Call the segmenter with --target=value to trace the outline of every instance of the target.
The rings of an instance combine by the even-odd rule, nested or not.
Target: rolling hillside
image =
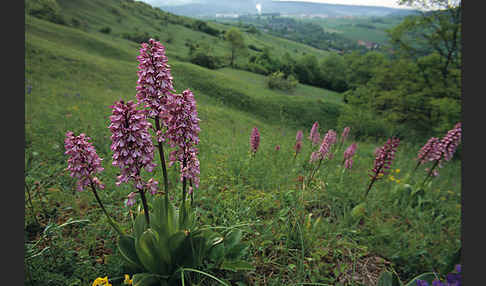
[[[31,86],[31,93],[26,95],[26,137],[43,148],[50,145],[55,141],[60,145],[66,128],[77,126],[76,129],[93,128],[92,120],[96,118],[100,125],[105,124],[110,111],[107,107],[119,98],[134,99],[139,43],[122,38],[124,33],[146,32],[159,39],[165,45],[177,91],[191,88],[196,95],[202,118],[210,118],[218,113],[212,109],[226,109],[228,114],[239,114],[251,123],[258,119],[261,124],[285,124],[294,128],[309,127],[315,120],[321,120],[324,128],[335,128],[342,100],[340,95],[334,92],[300,84],[293,93],[271,90],[265,87],[265,76],[227,68],[220,70],[211,70],[186,62],[188,47],[183,44],[186,39],[199,39],[211,42],[215,53],[227,54],[227,44],[221,39],[187,27],[192,19],[170,15],[141,2],[121,1],[82,0],[78,1],[58,1],[66,23],[80,21],[81,25],[61,25],[26,15],[26,51],[26,84]],[[268,45],[274,47],[272,51],[278,54],[300,52],[323,56],[325,52],[291,41],[263,34],[256,35],[244,34],[247,42],[259,46]],[[208,23],[221,31],[228,29],[223,25]],[[161,19],[167,19],[167,25],[152,25]],[[102,27],[111,27],[111,32],[107,34],[99,31]],[[85,104],[92,107],[85,113],[79,110]],[[67,114],[72,117],[66,122],[62,118]],[[167,41],[168,34],[172,39]]]

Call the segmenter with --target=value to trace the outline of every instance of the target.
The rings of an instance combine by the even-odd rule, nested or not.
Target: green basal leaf
[[[225,251],[224,244],[218,244],[211,248],[211,249],[209,252],[208,258],[214,261],[217,265],[221,263],[224,258],[225,255]]]
[[[365,202],[363,202],[354,207],[351,212],[351,216],[356,219],[360,218],[364,216],[366,210],[366,206]]]
[[[417,282],[415,281],[420,280],[424,280],[428,282],[429,284],[429,286],[436,277],[435,274],[432,272],[428,272],[426,273],[421,274],[414,278],[406,284],[404,285],[407,286],[415,286]]]
[[[142,212],[139,212],[135,220],[134,227],[134,234],[136,239],[138,239],[142,234],[146,229],[147,231],[147,225],[146,221],[145,216]]]
[[[228,270],[236,272],[237,271],[251,271],[255,270],[255,267],[251,264],[247,262],[243,261],[230,261],[224,260],[220,266],[219,268],[224,270]]]
[[[394,273],[387,271],[385,271],[380,275],[379,280],[377,286],[401,286],[401,284],[398,278]]]
[[[157,275],[148,273],[140,273],[133,275],[132,281],[132,285],[135,286],[160,286],[161,284],[161,280]]]
[[[240,242],[242,237],[242,231],[238,229],[233,229],[225,236],[224,241],[223,240],[226,249],[230,249],[232,248]]]
[[[166,274],[168,270],[168,266],[158,255],[158,248],[157,250],[158,240],[157,233],[149,228],[136,240],[135,247],[137,255],[140,261],[144,267],[152,273],[157,273]]]
[[[129,264],[133,266],[141,267],[143,266],[138,258],[135,247],[135,239],[130,236],[124,235],[119,237],[118,244],[118,248],[122,256]]]
[[[248,243],[240,243],[228,250],[227,248],[226,251],[225,258],[230,260],[234,260],[239,258],[244,255],[249,245]]]

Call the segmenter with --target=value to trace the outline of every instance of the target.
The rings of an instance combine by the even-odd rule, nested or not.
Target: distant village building
[[[216,18],[238,18],[239,16],[239,14],[233,13],[228,14],[222,13],[216,13]]]
[[[365,46],[368,49],[372,50],[377,49],[379,48],[379,44],[378,43],[363,41],[364,40],[359,40],[358,39],[357,44],[361,46]]]

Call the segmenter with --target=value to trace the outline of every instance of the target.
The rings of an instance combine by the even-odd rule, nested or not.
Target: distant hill
[[[390,8],[386,7],[347,5],[331,4],[291,1],[253,0],[239,0],[235,1],[217,0],[202,0],[198,2],[180,5],[167,5],[158,7],[165,11],[180,15],[192,17],[213,17],[217,14],[234,14],[238,15],[257,14],[256,3],[261,4],[261,13],[278,13],[288,15],[327,15],[328,17],[351,16],[374,16],[379,17],[392,15],[405,15],[415,13],[415,10]]]

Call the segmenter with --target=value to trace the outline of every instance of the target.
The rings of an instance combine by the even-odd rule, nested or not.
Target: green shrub
[[[190,61],[190,62],[210,69],[216,69],[222,67],[222,59],[219,57],[205,53],[205,52],[200,50],[192,54]]]
[[[285,78],[283,72],[279,71],[274,73],[273,73],[266,78],[266,82],[267,86],[271,89],[275,89],[286,90],[290,91],[295,89],[297,85],[298,81],[291,74],[289,77]]]
[[[62,14],[61,13],[61,9],[58,3],[54,0],[29,0],[25,2],[25,8],[28,13],[33,16],[42,19],[58,24],[64,25],[66,23]]]
[[[109,27],[104,27],[99,30],[101,33],[110,34],[111,32],[111,28]]]
[[[342,129],[346,126],[353,126],[353,133],[356,139],[360,139],[373,138],[377,139],[389,137],[391,128],[389,124],[381,118],[376,115],[368,109],[362,108],[357,108],[349,105],[345,105],[342,109],[340,114],[338,118],[338,129]]]

